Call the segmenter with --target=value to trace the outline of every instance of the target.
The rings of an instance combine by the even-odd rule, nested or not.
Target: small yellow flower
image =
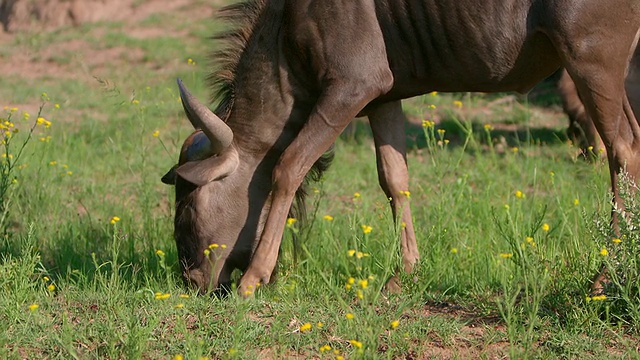
[[[320,353],[321,352],[329,351],[333,348],[327,344],[324,345],[319,348]]]
[[[174,356],[173,360],[184,360],[184,359],[183,355],[179,354],[178,354]]]
[[[588,146],[587,150],[590,152],[592,152],[594,148],[593,146]]]
[[[130,102],[134,105],[137,105],[141,102],[137,99],[134,99]]]
[[[310,323],[306,323],[301,326],[300,325],[299,331],[302,332],[306,332],[311,330],[312,326]]]
[[[392,329],[396,329],[399,325],[399,321],[397,320],[395,320],[390,323],[391,330]]]
[[[359,285],[362,289],[366,289],[368,286],[368,280],[366,279],[364,279],[359,281]]]
[[[204,255],[208,257],[210,255],[210,251],[209,249],[205,249],[203,252]]]
[[[617,244],[620,243],[621,243],[621,239],[617,238],[613,238],[615,239],[612,239],[612,242]]]
[[[515,194],[516,198],[524,198],[526,196],[522,191],[518,190],[516,192],[515,190],[514,196]]]
[[[322,328],[323,327],[323,323],[322,322],[318,322],[316,326],[319,328]]]
[[[422,126],[423,128],[427,128],[434,127],[435,125],[435,123],[429,120],[426,119],[422,121]]]
[[[599,295],[591,297],[591,300],[594,301],[603,301],[607,299],[607,296],[603,294],[601,295]]]
[[[60,104],[56,104],[58,103],[54,104],[54,108],[59,109],[60,109]]]
[[[410,191],[406,190],[404,191],[400,191],[400,195],[403,195],[407,197],[408,198],[410,198]]]
[[[430,109],[436,109],[436,106],[432,104],[427,107]]]
[[[353,284],[355,283],[355,279],[353,277],[349,277],[351,278],[348,278],[347,283],[352,285]]]
[[[369,255],[368,253],[360,252],[360,251],[356,253],[356,258],[361,259],[363,257],[368,257]]]
[[[519,148],[517,147],[512,147],[512,149],[511,149],[513,153],[517,153],[519,150]]]
[[[336,360],[344,360],[344,357],[340,355],[337,355],[335,359]]]
[[[450,249],[450,253],[455,254],[459,253],[458,252],[458,249],[454,247]]]
[[[157,256],[162,257],[166,256],[165,255],[165,253],[161,250],[156,250],[156,252],[155,252]]]
[[[490,124],[485,124],[484,127],[485,130],[487,131],[491,131],[495,128]]]
[[[335,219],[330,215],[326,215],[322,218],[325,220],[328,221],[332,221]]]
[[[153,137],[159,137],[160,133],[159,130],[155,130],[152,134]]]
[[[353,194],[353,198],[356,199],[361,197],[361,194],[359,192],[356,192]]]
[[[47,276],[44,276],[42,280],[46,282],[50,280],[51,279]]]
[[[47,286],[47,290],[51,292],[52,292],[56,289],[55,285],[51,284]]]
[[[191,296],[187,294],[182,294],[178,296],[183,299],[187,299]]]
[[[28,306],[29,311],[34,312],[32,311],[36,311],[39,307],[39,305],[34,303]]]
[[[346,285],[345,283],[345,289],[347,290],[351,290],[352,286],[352,285],[347,283]]]
[[[608,255],[608,251],[605,247],[602,247],[601,251],[600,249],[600,255],[602,256],[606,256]]]
[[[54,161],[49,162],[49,166],[50,164],[52,166],[57,165],[57,161],[54,160]]]
[[[357,250],[350,249],[347,253],[349,257],[351,257],[355,255],[356,251]]]
[[[293,218],[288,218],[287,221],[287,226],[290,227],[297,222],[297,219]]]
[[[551,229],[550,228],[549,224],[545,223],[543,224],[542,225],[542,230],[546,232],[547,232]]]
[[[429,95],[433,96],[437,96],[438,92],[436,91],[432,91],[434,92],[429,93]]]
[[[184,304],[183,303],[179,303],[175,305],[174,308],[176,309],[180,309],[184,307]]]
[[[209,245],[209,249],[215,249],[219,247],[219,244],[215,243]]]
[[[158,300],[163,300],[168,299],[171,295],[170,293],[166,293],[156,292],[154,296],[155,299]]]
[[[499,255],[500,257],[505,259],[510,258],[514,255],[511,253],[500,253]]]
[[[578,206],[579,204],[580,203],[578,198],[575,198],[573,202],[574,206]]]
[[[345,317],[350,320],[354,318],[354,315],[351,313],[347,313],[346,312]]]
[[[356,340],[349,340],[350,344],[357,348],[362,348],[362,343]]]
[[[461,101],[457,100],[453,102],[454,106],[459,107],[457,108],[462,108],[463,104]]]
[[[23,118],[24,120],[28,120],[30,118],[30,114],[28,112],[24,112],[23,114]]]
[[[438,129],[437,132],[440,136],[443,136],[445,134],[446,130],[444,129]]]
[[[367,234],[371,233],[371,232],[373,228],[371,226],[365,225],[361,225],[362,230],[364,234]]]
[[[110,221],[110,222],[112,225],[117,223],[117,222],[121,220],[118,216],[113,216]]]

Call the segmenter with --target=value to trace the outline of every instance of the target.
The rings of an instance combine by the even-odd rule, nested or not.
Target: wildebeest
[[[569,119],[569,126],[567,130],[567,134],[572,141],[582,150],[583,154],[588,155],[590,151],[596,154],[605,148],[592,120],[588,115],[574,83],[567,71],[563,70],[561,74],[557,85],[562,102],[563,108]],[[625,81],[625,87],[632,109],[636,115],[640,110],[640,49],[637,48],[631,60],[627,77]],[[592,147],[591,151],[588,147]]]
[[[237,26],[219,37],[230,44],[213,58],[223,67],[212,75],[219,104],[213,113],[179,84],[185,112],[197,131],[185,141],[178,165],[163,178],[176,186],[175,238],[185,280],[202,291],[228,284],[233,268],[243,270],[238,289],[240,296],[249,296],[259,284],[268,283],[276,265],[286,220],[295,198],[302,199],[301,186],[309,173],[319,172],[327,165],[322,156],[354,117],[361,115],[369,118],[375,144],[380,185],[389,199],[396,219],[403,222],[401,241],[404,271],[411,271],[420,258],[406,192],[409,186],[401,99],[435,91],[524,92],[563,65],[571,76],[607,150],[615,199],[619,206],[617,179],[623,166],[635,177],[639,175],[640,128],[631,110],[623,84],[630,57],[638,41],[640,22],[640,1],[634,0],[327,0],[251,0],[226,7],[220,14]]]

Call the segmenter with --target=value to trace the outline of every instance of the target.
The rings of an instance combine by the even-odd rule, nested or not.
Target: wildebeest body
[[[525,91],[563,65],[570,72],[608,148],[614,194],[617,198],[617,175],[624,163],[633,176],[640,175],[640,162],[634,160],[640,148],[640,128],[627,103],[623,83],[629,57],[636,44],[640,25],[638,0],[490,0],[482,1],[460,0],[265,0],[236,4],[223,13],[244,24],[221,38],[232,41],[232,46],[217,56],[225,64],[212,78],[219,87],[220,104],[213,115],[180,85],[185,111],[195,127],[202,128],[211,144],[203,147],[221,149],[206,156],[190,149],[198,144],[193,135],[185,143],[176,173],[176,238],[186,278],[202,290],[228,281],[229,272],[235,267],[245,270],[239,286],[240,295],[250,294],[258,284],[267,283],[275,267],[285,222],[296,194],[305,177],[355,115],[368,115],[373,132],[380,184],[401,224],[401,235],[404,269],[411,272],[419,256],[406,192],[409,188],[401,99],[432,91]],[[213,253],[204,251],[211,244],[227,244],[227,249]],[[179,249],[195,249],[187,253]]]

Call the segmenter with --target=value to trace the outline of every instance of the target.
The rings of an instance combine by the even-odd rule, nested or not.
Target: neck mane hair
[[[236,76],[239,62],[250,41],[255,29],[265,17],[261,16],[267,5],[268,0],[248,0],[226,6],[218,11],[216,18],[228,25],[227,29],[216,34],[211,38],[215,41],[217,49],[212,53],[210,59],[217,69],[206,78],[212,90],[212,102],[219,102],[214,112],[216,115],[226,122],[229,118],[234,105],[236,90]],[[309,182],[318,182],[330,165],[334,157],[333,145],[321,158],[316,161],[300,187],[296,192],[295,200],[289,215],[303,222],[306,217],[305,199]],[[266,18],[266,21],[280,20],[280,16],[275,18]]]

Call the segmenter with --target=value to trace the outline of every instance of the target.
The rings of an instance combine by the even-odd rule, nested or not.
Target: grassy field
[[[174,78],[181,77],[201,99],[210,96],[204,80],[209,71],[210,35],[221,26],[211,19],[212,7],[200,0],[171,14],[155,13],[137,22],[100,23],[48,32],[2,35],[0,52],[0,110],[4,132],[0,186],[0,224],[5,234],[0,241],[0,358],[279,359],[283,358],[354,359],[503,358],[637,358],[640,322],[637,222],[625,224],[620,240],[608,233],[610,200],[607,165],[603,160],[582,161],[564,136],[565,121],[554,94],[543,86],[528,96],[473,94],[431,94],[404,102],[411,121],[407,127],[411,181],[410,195],[422,259],[415,274],[402,275],[402,294],[386,294],[381,288],[400,263],[398,235],[377,179],[371,135],[365,122],[358,120],[336,143],[336,159],[322,182],[313,185],[307,225],[295,222],[286,231],[277,282],[260,289],[251,300],[197,296],[182,286],[173,239],[173,189],[160,183],[160,177],[175,163],[181,142],[191,130],[182,113]],[[588,282],[603,260],[610,266],[614,279],[605,297],[588,297]],[[295,257],[291,237],[296,231],[302,240],[302,255]],[[638,211],[630,196],[630,212]]]

